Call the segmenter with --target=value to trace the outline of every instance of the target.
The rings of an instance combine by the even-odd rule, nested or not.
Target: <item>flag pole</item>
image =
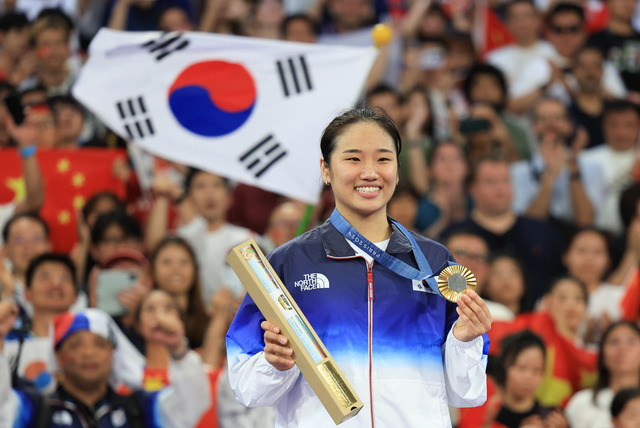
[[[311,204],[307,204],[303,217],[296,232],[296,236],[298,236],[303,233],[304,233],[308,226],[313,209],[313,205]]]

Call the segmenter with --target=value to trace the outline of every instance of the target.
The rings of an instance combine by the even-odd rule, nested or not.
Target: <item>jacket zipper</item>
[[[373,282],[373,277],[372,272],[373,262],[369,263],[365,258],[359,255],[343,257],[339,257],[328,255],[329,258],[338,260],[343,259],[363,258],[367,266],[367,285],[368,307],[368,343],[369,365],[369,381],[370,405],[371,427],[374,428],[373,394],[372,379],[372,347],[373,301],[374,297]]]
[[[371,422],[371,427],[374,428],[373,392],[372,381],[372,340],[373,306],[374,293],[373,286],[372,263],[367,263],[368,301],[368,345],[369,367],[369,384],[370,400]]]

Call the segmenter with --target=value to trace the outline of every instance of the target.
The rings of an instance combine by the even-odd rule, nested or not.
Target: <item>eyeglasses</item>
[[[9,239],[9,244],[16,246],[23,246],[29,244],[29,243],[33,245],[38,245],[42,244],[46,242],[46,237],[42,236],[35,236],[30,239],[26,238],[22,236],[17,236]]]
[[[470,261],[477,262],[487,262],[489,257],[488,254],[480,253],[472,253],[465,250],[459,249],[451,249],[451,253],[457,258],[465,258]]]
[[[578,24],[574,25],[566,26],[553,25],[550,25],[550,29],[555,33],[560,34],[575,34],[579,33],[582,29],[582,25]]]

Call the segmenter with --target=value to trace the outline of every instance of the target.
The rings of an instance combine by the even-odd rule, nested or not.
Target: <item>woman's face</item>
[[[603,362],[605,367],[610,371],[612,375],[619,374],[628,374],[637,378],[640,370],[640,338],[635,330],[626,325],[620,325],[610,332],[607,336],[603,344]]]
[[[548,309],[550,314],[554,320],[557,327],[561,330],[565,329],[576,332],[586,313],[586,304],[583,293],[579,285],[574,280],[568,279],[560,280],[548,297]]]
[[[509,306],[519,303],[525,291],[524,280],[521,270],[515,261],[506,257],[495,259],[491,265],[489,271],[489,275],[485,292],[490,300]]]
[[[629,400],[617,417],[613,418],[614,428],[636,428],[640,427],[640,397],[636,397],[636,398]]]
[[[484,103],[496,106],[497,105],[503,105],[505,95],[498,81],[495,76],[487,74],[480,74],[475,77],[469,91],[470,101],[472,104],[479,103]]]
[[[543,351],[538,346],[532,346],[521,351],[516,358],[512,365],[506,368],[506,378],[505,387],[506,393],[510,394],[518,399],[530,398],[534,395],[536,390],[542,381],[544,376],[544,369],[545,363]]]
[[[159,328],[159,320],[168,316],[174,316],[179,318],[179,312],[176,303],[168,293],[161,290],[154,290],[147,295],[143,300],[140,307],[140,313],[138,323],[138,333],[146,340],[150,340],[154,331]]]
[[[322,159],[321,164],[323,179],[331,185],[337,208],[346,219],[362,219],[374,215],[382,213],[386,214],[386,207],[394,192],[398,179],[398,163],[396,150],[392,138],[377,124],[370,122],[360,122],[349,126],[337,139],[335,149],[331,155],[329,166]]]
[[[432,159],[431,171],[433,180],[449,184],[463,184],[468,172],[464,154],[461,148],[454,144],[446,143],[437,147]]]
[[[195,274],[195,265],[188,251],[181,246],[172,244],[165,247],[161,250],[157,256],[153,267],[154,271],[154,277],[158,288],[167,292],[173,295],[177,295],[187,293],[194,284]]]
[[[606,243],[604,237],[598,233],[593,231],[586,231],[577,235],[573,240],[567,252],[564,257],[564,262],[570,274],[578,278],[587,284],[600,283],[605,273],[609,266],[609,255]]]

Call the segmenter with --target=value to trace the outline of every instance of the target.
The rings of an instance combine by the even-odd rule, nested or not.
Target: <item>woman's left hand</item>
[[[482,298],[472,290],[468,290],[457,301],[458,306],[456,309],[459,316],[453,334],[457,339],[463,342],[468,342],[482,335],[490,330],[493,319],[488,308]]]

